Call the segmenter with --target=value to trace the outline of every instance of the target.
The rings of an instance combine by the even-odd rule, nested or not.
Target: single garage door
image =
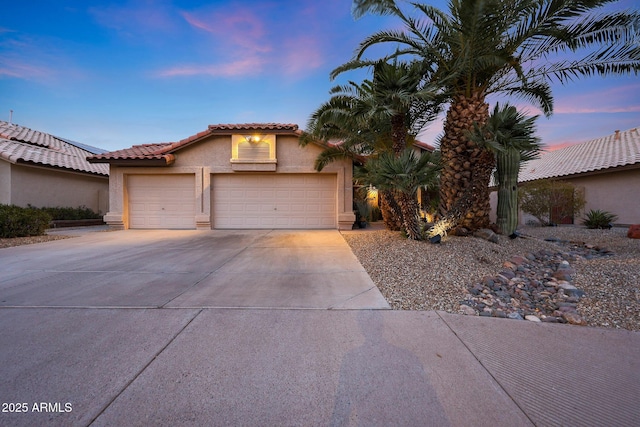
[[[212,193],[211,197],[214,228],[223,229],[285,229],[289,228],[308,229],[327,229],[336,228],[336,175],[322,174],[217,174],[212,176]]]
[[[195,229],[195,175],[181,174],[173,175],[128,175],[127,180],[129,211],[129,228],[142,229]]]

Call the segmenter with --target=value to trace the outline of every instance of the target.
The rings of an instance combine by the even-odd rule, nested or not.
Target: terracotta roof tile
[[[158,160],[165,159],[169,164],[173,159],[173,153],[179,149],[195,142],[212,134],[223,135],[246,131],[251,132],[259,131],[274,132],[299,133],[297,125],[293,124],[261,123],[249,123],[245,124],[223,124],[209,125],[208,129],[174,143],[165,143],[136,145],[129,148],[101,154],[89,157],[89,162],[106,162],[116,160]]]
[[[111,160],[134,159],[138,160],[147,159],[161,159],[165,156],[162,152],[168,147],[172,145],[171,143],[158,143],[152,144],[135,145],[129,148],[108,152],[89,157],[91,161],[100,160]]]
[[[435,147],[430,144],[418,140],[414,140],[414,145],[419,147],[420,148],[428,151],[431,152],[435,151]]]
[[[539,159],[533,160],[525,164],[519,175],[519,182],[531,181],[540,179],[561,177],[625,166],[640,164],[640,128],[634,128],[629,130],[615,133],[611,135],[553,151],[544,152]]]
[[[223,124],[209,125],[209,130],[215,131],[218,130],[246,131],[260,131],[258,130],[269,131],[277,130],[282,131],[298,131],[298,125],[294,124],[265,123],[246,123],[244,124]]]
[[[107,165],[94,165],[87,162],[86,157],[92,153],[68,141],[40,131],[35,131],[25,127],[0,121],[0,158],[13,163],[33,163],[49,167],[59,168],[93,174],[108,176],[110,171]]]

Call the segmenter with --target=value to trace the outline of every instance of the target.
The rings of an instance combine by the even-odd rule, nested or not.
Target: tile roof
[[[435,147],[433,145],[417,140],[415,140],[413,144],[415,146],[421,149],[431,152],[435,151]]]
[[[88,160],[93,163],[115,161],[148,160],[163,161],[167,164],[173,163],[174,159],[173,153],[179,149],[214,134],[219,135],[230,135],[234,133],[262,132],[275,133],[288,133],[299,134],[298,125],[294,124],[262,123],[247,123],[245,124],[223,124],[209,125],[208,129],[174,143],[164,143],[137,145],[124,149],[100,154],[88,157]]]
[[[173,145],[172,143],[158,143],[154,144],[149,144],[135,145],[129,148],[108,152],[87,157],[89,162],[94,163],[102,163],[103,161],[114,160],[161,160],[168,164],[172,163],[174,159],[173,154],[164,154],[167,148]]]
[[[249,131],[271,131],[275,130],[280,131],[294,131],[294,132],[298,130],[298,125],[294,124],[265,123],[247,123],[245,124],[223,124],[209,125],[208,129],[213,131],[220,130],[226,130]]]
[[[547,178],[554,178],[605,170],[619,167],[636,165],[640,167],[640,126],[623,132],[617,131],[613,134],[553,151],[542,152],[541,158],[525,163],[519,175],[519,182],[524,182]]]
[[[12,163],[31,163],[53,168],[57,168],[98,175],[109,176],[109,170],[108,165],[94,165],[87,162],[86,157],[96,150],[103,151],[94,147],[89,147],[93,150],[88,150],[88,146],[70,141],[42,132],[33,130],[16,124],[0,121],[0,158]]]

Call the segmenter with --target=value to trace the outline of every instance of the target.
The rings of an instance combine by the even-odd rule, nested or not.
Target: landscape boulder
[[[479,238],[489,241],[493,243],[498,243],[498,237],[492,230],[488,229],[480,229],[475,232],[474,232],[473,236]]]
[[[630,226],[627,235],[627,237],[636,239],[640,239],[640,224],[635,224]]]

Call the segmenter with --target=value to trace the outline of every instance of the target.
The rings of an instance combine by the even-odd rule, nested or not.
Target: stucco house
[[[188,229],[351,229],[355,219],[352,207],[352,163],[348,160],[333,162],[320,172],[314,171],[314,161],[324,146],[312,144],[302,147],[298,144],[301,133],[296,124],[250,123],[211,125],[205,130],[178,142],[138,145],[126,149],[89,156],[88,161],[92,163],[108,163],[110,167],[110,210],[103,218],[112,228],[121,229],[133,228]]]
[[[4,121],[0,121],[0,204],[12,204],[24,207],[31,205],[37,207],[74,207],[85,206],[97,212],[108,212],[109,173],[108,165],[91,164],[86,160],[87,156],[104,152],[103,150]]]
[[[640,188],[640,128],[636,127],[625,131],[615,131],[613,134],[556,150],[542,153],[540,158],[526,163],[519,175],[519,184],[549,178],[571,182],[584,193],[586,201],[585,212],[597,209],[610,212],[618,216],[617,225],[626,225],[640,223],[640,199],[638,195]],[[495,222],[495,209],[497,205],[497,193],[493,192],[491,196],[493,219]],[[533,217],[520,214],[520,223],[524,224]],[[581,223],[581,215],[574,218],[574,223]]]

